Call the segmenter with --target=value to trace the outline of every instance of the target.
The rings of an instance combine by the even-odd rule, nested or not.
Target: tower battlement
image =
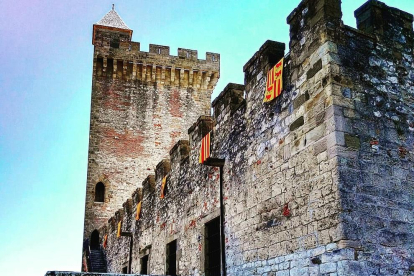
[[[137,81],[157,83],[157,85],[164,85],[184,87],[193,87],[199,89],[213,89],[218,81],[220,64],[220,55],[216,53],[206,52],[206,59],[198,59],[198,54],[197,50],[178,48],[177,56],[170,55],[170,47],[162,45],[149,44],[149,52],[140,51],[140,43],[131,41],[132,37],[132,30],[118,27],[124,25],[122,20],[114,10],[111,10],[112,17],[116,18],[118,22],[110,23],[117,27],[102,26],[98,23],[94,25],[93,33],[94,59],[93,75],[97,77],[105,77],[111,79],[122,79],[125,81]]]
[[[111,47],[108,41],[109,47],[99,46],[95,45],[94,66],[93,74],[97,77],[105,77],[111,79],[121,79],[127,81],[136,81],[157,83],[157,85],[165,85],[183,87],[191,87],[199,89],[213,89],[219,79],[220,55],[216,53],[206,52],[206,59],[198,59],[198,52],[194,50],[179,48],[176,56],[170,55],[170,48],[166,46],[151,44],[149,46],[149,52],[140,51],[140,44],[137,42],[123,42],[119,44],[119,48]]]

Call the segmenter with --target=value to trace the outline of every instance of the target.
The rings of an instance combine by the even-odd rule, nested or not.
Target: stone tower
[[[178,56],[170,55],[170,47],[150,44],[148,53],[140,51],[140,43],[131,41],[133,31],[125,24],[113,7],[99,22],[93,25],[93,35],[92,42],[94,49],[90,130],[84,228],[84,240],[90,237],[92,231],[101,227],[122,204],[141,184],[149,171],[153,171],[158,161],[167,155],[172,146],[179,140],[187,136],[187,130],[200,115],[210,115],[211,95],[219,77],[220,54],[207,53],[205,61],[198,59],[196,50],[178,48]]]

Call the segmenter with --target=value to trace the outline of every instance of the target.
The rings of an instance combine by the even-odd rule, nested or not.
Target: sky
[[[199,59],[205,59],[205,52],[221,53],[221,77],[213,94],[213,100],[229,82],[244,83],[243,66],[267,39],[286,43],[288,49],[289,27],[286,23],[286,17],[299,4],[300,0],[168,0],[121,0],[0,0],[0,270],[2,275],[16,276],[25,275],[44,275],[48,270],[79,271],[81,266],[82,240],[86,181],[93,52],[92,37],[92,25],[103,17],[110,10],[113,2],[116,10],[130,28],[134,30],[133,41],[141,42],[141,51],[148,51],[149,43],[170,46],[170,53],[176,56],[178,47],[198,50]],[[365,0],[342,0],[343,23],[355,27],[354,10],[363,4]],[[387,4],[414,14],[414,0],[383,0]]]

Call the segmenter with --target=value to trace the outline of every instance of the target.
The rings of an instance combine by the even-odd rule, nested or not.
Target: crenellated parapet
[[[176,56],[170,55],[170,47],[161,45],[149,44],[149,52],[140,51],[140,43],[130,41],[122,42],[117,45],[106,44],[95,41],[94,64],[94,76],[112,79],[121,79],[127,81],[138,81],[154,83],[161,85],[184,87],[191,87],[199,89],[213,89],[219,78],[220,54],[206,52],[206,59],[198,59],[198,52],[195,50],[179,48]]]
[[[130,199],[127,199],[127,201],[123,203],[123,209],[125,214],[130,215],[132,214],[133,208],[133,204],[132,206],[133,201],[131,197]]]
[[[181,163],[185,161],[188,157],[190,152],[189,141],[187,140],[179,140],[172,148],[170,151],[171,164],[177,163]]]
[[[233,83],[229,83],[219,95],[213,100],[212,105],[214,118],[215,118],[217,122],[221,122],[221,121],[226,119],[228,115],[233,115],[236,110],[244,103],[244,96],[245,86],[243,85]]]
[[[363,32],[378,36],[379,39],[386,41],[391,41],[398,42],[402,44],[413,44],[413,15],[411,14],[395,8],[390,7],[379,1],[372,0],[368,1],[354,12],[357,22],[357,28]]]
[[[280,59],[284,57],[285,45],[284,43],[268,40],[267,40],[253,56],[249,60],[243,67],[245,86],[246,84],[246,90],[249,91],[251,90],[251,81],[256,82],[260,78],[266,77],[265,75]]]
[[[190,144],[193,144],[193,141],[195,141],[195,139],[201,139],[202,138],[212,130],[213,130],[214,124],[215,124],[214,117],[210,116],[204,116],[204,115],[199,117],[195,123],[188,129],[188,133],[190,137]]]
[[[155,190],[155,176],[153,175],[148,175],[147,177],[142,184],[143,190],[142,188],[143,199],[150,197],[154,192]]]

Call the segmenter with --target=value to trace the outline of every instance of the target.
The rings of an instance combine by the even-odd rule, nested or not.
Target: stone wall
[[[149,254],[149,273],[165,274],[166,243],[177,239],[177,272],[181,275],[204,275],[205,224],[219,215],[219,168],[198,164],[200,141],[212,129],[212,157],[225,159],[223,170],[227,275],[412,275],[414,269],[413,248],[413,199],[414,195],[413,142],[414,75],[413,64],[412,16],[376,1],[370,1],[356,12],[359,30],[342,25],[340,0],[304,0],[287,18],[291,27],[289,53],[285,55],[282,43],[267,41],[244,66],[245,85],[229,84],[213,103],[214,117],[202,116],[189,130],[189,141],[181,140],[170,150],[170,155],[157,164],[154,175],[148,176],[142,185],[100,231],[101,236],[108,235],[108,245],[105,250],[109,271],[120,272],[129,259],[129,237],[116,238],[116,224],[122,220],[122,230],[133,234],[132,273],[140,272],[140,258]],[[263,103],[267,71],[285,56],[284,91],[277,99],[269,103]],[[167,175],[167,196],[160,198],[161,181]],[[141,219],[135,220],[136,204],[142,200]]]
[[[414,127],[414,90],[413,45],[413,16],[397,9],[387,7],[380,2],[370,1],[355,12],[359,30],[344,27],[337,42],[338,56],[332,57],[340,70],[334,77],[334,96],[336,128],[344,135],[340,146],[336,148],[339,158],[338,169],[340,194],[342,205],[343,238],[356,249],[357,271],[365,271],[370,275],[409,275],[408,269],[414,265],[414,230],[414,169],[413,165]]]
[[[150,44],[149,52],[140,51],[140,43],[131,41],[130,33],[122,32],[94,25],[94,56],[90,134],[86,196],[84,239],[89,238],[90,233],[104,224],[142,182],[149,172],[153,171],[157,162],[167,155],[172,146],[179,140],[187,137],[187,130],[200,115],[210,114],[211,102],[211,94],[219,77],[220,55],[208,52],[205,60],[198,59],[197,51],[179,48],[177,57],[170,55],[168,46]],[[99,181],[105,185],[105,202],[95,202],[95,187]]]

